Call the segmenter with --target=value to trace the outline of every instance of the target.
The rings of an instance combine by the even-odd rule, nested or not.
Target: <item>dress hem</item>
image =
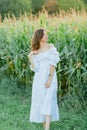
[[[39,121],[30,121],[29,119],[29,122],[34,123],[42,123],[47,120]],[[54,121],[59,121],[59,117],[58,119],[53,119],[49,120],[53,122]]]

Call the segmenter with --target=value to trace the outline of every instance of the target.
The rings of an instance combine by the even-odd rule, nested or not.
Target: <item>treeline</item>
[[[57,12],[62,9],[67,10],[69,10],[71,8],[75,8],[81,10],[79,9],[86,8],[87,10],[87,0],[78,0],[80,1],[76,0],[39,0],[41,1],[37,0],[19,0],[21,1],[17,0],[0,0],[0,13],[3,18],[6,14],[8,14],[9,13],[11,17],[11,14],[14,14],[16,17],[20,15],[20,14],[24,14],[25,12],[30,13],[30,12],[34,13],[38,13],[37,12],[42,10],[43,7],[45,7],[45,8],[49,13],[53,13],[57,11]]]

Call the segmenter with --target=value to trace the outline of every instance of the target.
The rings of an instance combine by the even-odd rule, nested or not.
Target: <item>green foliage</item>
[[[85,3],[87,3],[87,0],[84,0]]]
[[[0,129],[3,130],[40,130],[44,130],[44,129],[42,125],[43,124],[31,123],[29,121],[30,112],[31,100],[32,87],[28,87],[25,89],[21,87],[20,89],[16,82],[13,82],[4,75],[0,75]],[[65,95],[62,99],[58,98],[58,102],[59,108],[60,119],[59,121],[51,122],[51,128],[50,130],[86,130],[87,128],[87,108],[85,103],[81,100],[80,101],[78,97],[74,92],[73,94],[69,94]]]
[[[26,13],[24,12],[31,13],[29,12],[37,13],[37,12],[42,10],[43,6],[44,6],[49,13],[53,13],[60,10],[65,10],[67,11],[71,9],[69,8],[76,8],[78,11],[78,9],[81,10],[82,8],[86,8],[87,10],[87,4],[86,0],[0,0],[0,13],[2,16],[2,18],[6,17],[4,16],[7,15],[9,12],[11,17],[13,13],[16,17],[19,17],[20,15]]]
[[[24,14],[25,10],[27,12],[29,12],[31,8],[31,5],[30,0],[0,0],[0,12],[3,18],[6,14],[10,13],[10,15],[13,14],[17,17],[21,14],[20,13]]]
[[[87,18],[87,13],[83,11],[80,15],[79,11],[77,14],[74,10],[68,14],[64,11],[57,15],[50,16],[46,13],[40,13],[38,17],[32,15],[28,17],[26,13],[25,16],[16,19],[13,14],[11,18],[5,18],[2,23],[0,20],[0,126],[1,130],[28,130],[43,130],[42,125],[29,123],[29,114],[31,99],[31,94],[32,90],[30,86],[32,86],[33,76],[33,72],[30,70],[29,65],[28,57],[27,56],[30,51],[31,41],[31,37],[33,33],[36,28],[42,27],[46,28],[48,33],[49,43],[53,43],[56,47],[60,54],[60,61],[58,65],[56,70],[58,78],[58,87],[59,85],[58,94],[58,99],[60,115],[60,122],[51,122],[51,130],[87,130],[87,106],[86,108],[87,102],[87,21],[86,16]]]
[[[41,1],[35,0],[31,0],[32,10],[33,13],[38,13],[36,12],[41,11],[44,4],[44,0],[39,0]]]
[[[87,29],[87,25],[86,12],[77,15],[75,11],[72,11],[71,16],[70,15],[65,13],[65,16],[61,11],[60,16],[55,16],[55,15],[50,17],[46,12],[39,15],[37,19],[36,15],[34,18],[32,15],[29,17],[26,15],[17,19],[14,16],[11,20],[11,18],[7,19],[6,17],[2,23],[1,21],[0,28],[0,73],[5,72],[5,73],[11,80],[15,80],[20,86],[24,86],[31,85],[33,76],[33,72],[30,70],[29,65],[29,61],[27,56],[30,51],[31,41],[31,37],[33,33],[36,28],[43,27],[47,29],[49,39],[48,42],[52,44],[53,42],[60,54],[60,61],[57,68],[57,72],[59,87],[59,96],[60,98],[65,94],[68,92],[71,93],[74,91],[78,96],[83,95],[85,102],[87,97],[86,98],[87,76]]]
[[[83,0],[58,0],[59,4],[59,8],[61,9],[68,10],[71,8],[75,8],[80,9],[84,7],[85,7],[85,5]]]

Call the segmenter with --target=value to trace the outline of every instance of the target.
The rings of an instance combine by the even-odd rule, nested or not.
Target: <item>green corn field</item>
[[[19,16],[21,17],[17,18],[13,15],[12,17],[5,17],[5,19],[0,21],[0,73],[3,73],[12,80],[16,81],[20,86],[23,85],[24,87],[29,86],[31,86],[34,73],[30,70],[29,65],[30,64],[27,56],[30,51],[31,47],[31,38],[33,33],[35,29],[42,27],[44,27],[47,31],[49,40],[47,41],[52,44],[53,42],[60,54],[60,62],[59,62],[57,67],[57,71],[59,90],[59,95],[60,99],[64,94],[68,93],[66,92],[72,93],[73,91],[78,94],[78,95],[83,94],[85,99],[87,83],[87,14],[83,9],[81,12],[77,12],[72,9],[71,12],[67,13],[63,11],[62,10],[59,14],[49,15],[44,9],[41,13],[37,13],[39,14],[34,16],[32,14],[28,16],[25,12],[25,16]]]
[[[56,122],[51,122],[51,130],[87,130],[87,92],[87,13],[84,9],[80,12],[77,12],[73,9],[69,12],[60,11],[59,14],[54,14],[50,15],[44,10],[36,15],[30,14],[29,16],[26,12],[23,16],[21,15],[18,19],[13,15],[11,18],[8,13],[8,16],[4,20],[0,19],[0,130],[44,130],[42,124],[29,123],[29,114],[31,102],[32,83],[34,74],[34,72],[30,70],[29,64],[30,64],[29,60],[27,56],[31,50],[31,38],[34,31],[38,28],[43,27],[47,30],[48,36],[48,44],[53,43],[59,52],[60,54],[60,61],[57,65],[56,71],[58,80],[58,102],[60,113],[60,121]]]

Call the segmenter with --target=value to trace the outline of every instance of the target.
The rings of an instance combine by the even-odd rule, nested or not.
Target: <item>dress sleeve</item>
[[[57,50],[55,46],[54,45],[50,51],[50,61],[49,61],[51,65],[55,65],[53,66],[57,67],[57,64],[60,60],[59,52]]]
[[[35,56],[34,54],[33,56],[32,56],[35,67],[36,68],[32,68],[31,62],[30,65],[30,69],[35,72],[38,72],[39,70],[39,62]]]

